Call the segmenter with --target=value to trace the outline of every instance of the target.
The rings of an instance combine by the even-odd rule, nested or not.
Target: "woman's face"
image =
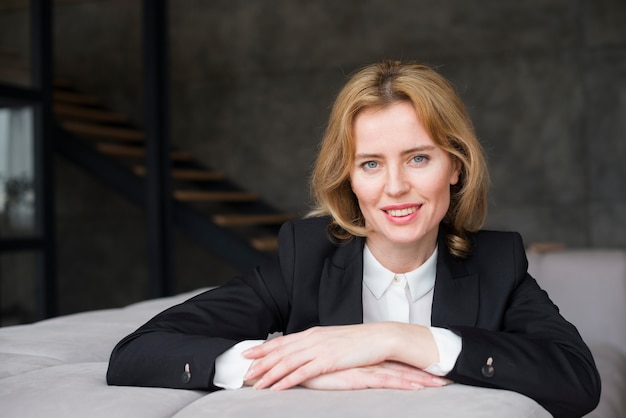
[[[436,240],[439,224],[447,212],[450,202],[450,186],[457,183],[459,178],[459,164],[454,162],[448,153],[437,146],[424,129],[412,105],[407,102],[398,102],[380,109],[368,109],[357,115],[354,124],[355,146],[355,157],[350,176],[351,186],[356,196],[367,227],[370,231],[367,238],[368,245],[379,251],[407,250],[408,246],[425,251],[433,251]]]

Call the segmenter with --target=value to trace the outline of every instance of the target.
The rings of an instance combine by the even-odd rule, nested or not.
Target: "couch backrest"
[[[528,252],[529,272],[548,293],[553,302],[559,307],[563,316],[575,325],[588,345],[610,344],[626,355],[626,250],[564,250],[542,253]]]

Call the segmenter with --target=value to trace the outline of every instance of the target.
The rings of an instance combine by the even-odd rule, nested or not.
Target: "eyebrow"
[[[423,145],[425,146],[420,146],[412,148],[406,150],[401,153],[403,155],[412,154],[418,152],[431,151],[437,148],[433,145]],[[379,158],[383,155],[374,153],[360,153],[355,155],[355,159],[358,160],[375,158]]]

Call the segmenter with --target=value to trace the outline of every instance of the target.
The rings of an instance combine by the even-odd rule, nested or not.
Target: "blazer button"
[[[185,366],[184,371],[181,377],[181,381],[185,384],[189,383],[189,382],[191,379],[191,375],[190,370],[188,362]]]
[[[485,365],[483,365],[481,371],[483,376],[487,378],[491,378],[495,373],[495,370],[493,366],[493,358],[489,357]]]

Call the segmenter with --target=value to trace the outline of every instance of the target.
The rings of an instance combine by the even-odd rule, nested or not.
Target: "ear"
[[[462,162],[457,158],[456,157],[451,155],[452,169],[450,179],[450,185],[455,185],[458,183],[462,167]]]

